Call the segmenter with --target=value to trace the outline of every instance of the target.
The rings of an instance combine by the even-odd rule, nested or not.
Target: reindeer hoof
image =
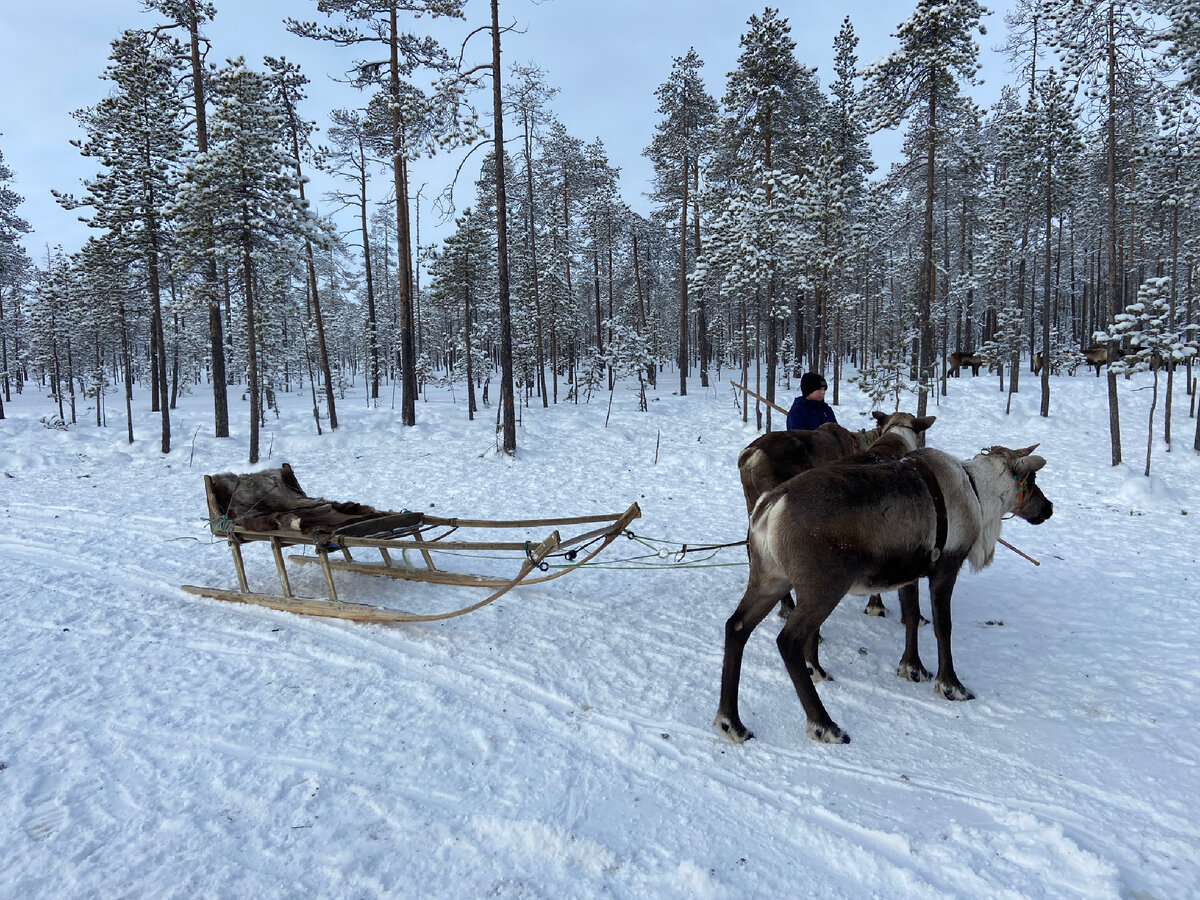
[[[806,663],[806,667],[811,680],[814,684],[826,681],[833,681],[832,677],[822,668],[818,665],[814,665],[810,663]]]
[[[724,738],[735,744],[741,744],[754,737],[753,733],[748,730],[742,723],[731,721],[726,715],[718,714],[713,723],[714,729]]]
[[[872,595],[869,599],[868,603],[863,611],[865,615],[876,617],[887,617],[887,610],[882,601],[880,595]]]
[[[935,686],[935,692],[944,698],[953,701],[965,701],[975,699],[975,695],[959,683],[954,684],[943,682],[938,682]]]
[[[901,663],[897,670],[897,675],[901,678],[916,683],[928,682],[933,679],[931,673],[927,670],[919,662],[914,665],[906,663]]]
[[[807,732],[812,739],[826,744],[849,744],[850,736],[835,724],[819,725],[808,723]]]

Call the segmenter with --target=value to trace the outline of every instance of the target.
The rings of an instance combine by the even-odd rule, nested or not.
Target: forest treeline
[[[653,212],[642,216],[621,199],[621,179],[602,142],[574,137],[552,111],[556,88],[536,63],[501,65],[505,29],[495,0],[484,22],[461,0],[318,0],[319,21],[286,20],[287,31],[339,47],[362,102],[319,123],[305,119],[305,73],[281,58],[213,64],[205,27],[218,12],[209,0],[141,0],[158,21],[113,38],[102,98],[74,114],[96,174],[56,197],[95,229],[80,251],[31,259],[23,248],[18,175],[0,163],[0,364],[3,401],[26,389],[49,394],[48,420],[67,426],[83,414],[106,426],[114,399],[131,443],[136,384],[161,415],[161,450],[171,449],[171,412],[181,392],[211,393],[215,435],[229,436],[230,396],[250,401],[249,462],[258,461],[258,431],[283,391],[309,396],[316,431],[337,428],[337,405],[355,391],[372,403],[398,405],[404,425],[416,423],[416,400],[425,384],[455,384],[471,417],[491,405],[504,451],[514,451],[513,405],[581,402],[619,382],[643,387],[667,378],[678,393],[731,377],[772,399],[805,369],[827,373],[835,400],[846,368],[880,405],[926,407],[932,391],[945,391],[951,359],[987,366],[1011,395],[1025,380],[1041,388],[1041,415],[1051,415],[1050,374],[1074,370],[1088,353],[1107,369],[1113,465],[1122,460],[1116,378],[1148,368],[1169,442],[1177,373],[1194,412],[1200,253],[1200,1],[1020,0],[1006,16],[1004,49],[1015,73],[990,109],[971,100],[987,11],[977,0],[919,0],[885,57],[863,65],[849,16],[831,39],[836,59],[826,82],[796,54],[788,17],[772,7],[747,19],[736,66],[719,86],[693,49],[679,55],[657,90],[658,124],[644,141],[654,171]],[[460,155],[475,184],[458,184],[453,231],[436,246],[419,246],[409,163],[436,152]],[[354,213],[350,231],[314,214],[306,179],[319,168],[339,179],[328,201]],[[419,29],[434,17],[458,18],[480,64],[468,64]],[[902,129],[902,159],[878,172],[867,142],[874,131]]]

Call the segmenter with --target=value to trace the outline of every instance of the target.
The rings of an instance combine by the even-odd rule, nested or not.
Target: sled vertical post
[[[240,540],[234,535],[230,535],[229,542],[240,587],[243,592],[248,592],[249,588],[246,576],[240,545]]]
[[[323,546],[318,546],[317,551],[327,588],[329,600],[336,603],[338,599],[329,562],[328,553],[327,549]]]
[[[272,536],[270,540],[271,547],[277,571],[284,597],[292,598],[292,594],[281,549],[281,544],[280,539],[276,536]]]

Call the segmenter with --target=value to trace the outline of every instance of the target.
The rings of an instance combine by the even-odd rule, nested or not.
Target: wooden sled
[[[228,540],[240,589],[236,590],[183,585],[183,591],[219,600],[251,604],[302,614],[376,623],[425,622],[454,618],[486,606],[519,584],[536,584],[563,576],[594,558],[624,531],[641,512],[636,502],[622,513],[578,517],[519,520],[486,520],[438,517],[416,512],[393,513],[358,504],[333,503],[304,495],[290,466],[244,477],[274,479],[261,501],[269,508],[261,510],[253,491],[243,491],[238,475],[204,476],[211,532]],[[345,571],[441,584],[489,588],[493,591],[484,599],[448,613],[422,614],[338,600],[333,572]],[[504,551],[524,553],[518,572],[511,578],[446,571],[436,568],[432,555],[443,550],[468,555],[473,552]],[[241,546],[253,542],[269,543],[282,592],[277,595],[250,591]],[[304,547],[308,552],[289,557],[297,564],[317,563],[323,572],[327,598],[296,597],[292,592],[283,553],[285,547]],[[539,541],[452,540],[448,537],[461,529],[521,530],[597,524],[601,526],[562,538],[557,528]],[[542,576],[528,577],[533,571],[549,571],[545,560],[552,554],[562,554],[570,563]],[[353,550],[378,551],[379,562],[355,560]],[[409,562],[409,551],[421,559],[420,566]]]

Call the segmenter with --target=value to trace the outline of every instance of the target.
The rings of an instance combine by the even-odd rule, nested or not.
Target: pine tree
[[[1041,352],[1045,360],[1051,359],[1053,222],[1056,215],[1061,216],[1073,198],[1076,189],[1083,144],[1073,99],[1061,77],[1051,70],[1038,81],[1036,93],[1030,102],[1028,113],[1032,120],[1034,143],[1029,149],[1031,161],[1040,169],[1040,190],[1044,217],[1043,304],[1041,328]],[[1050,367],[1046,364],[1041,371],[1041,394],[1040,415],[1048,418],[1050,406]]]
[[[692,47],[683,57],[675,58],[667,81],[657,89],[660,119],[655,136],[643,153],[651,159],[655,173],[654,199],[665,204],[676,204],[679,210],[679,345],[677,359],[679,370],[681,396],[687,395],[687,379],[690,357],[688,345],[689,320],[688,273],[688,250],[690,239],[688,228],[689,207],[699,190],[698,179],[703,156],[707,155],[718,113],[716,102],[708,94],[699,73],[704,63]],[[699,352],[703,360],[705,350],[702,346]]]
[[[1183,79],[1183,85],[1192,92],[1200,93],[1200,0],[1173,0],[1166,4],[1166,10],[1170,23],[1163,36],[1170,43],[1169,54],[1177,60]]]
[[[214,238],[213,253],[236,269],[241,279],[250,406],[249,463],[258,463],[262,384],[259,376],[256,302],[258,262],[262,255],[291,238],[307,239],[319,244],[325,243],[305,203],[300,200],[294,160],[287,143],[284,112],[274,100],[271,78],[247,68],[240,58],[216,73],[212,84],[216,105],[213,115],[210,150],[193,161],[170,210],[179,224],[181,239],[195,239],[212,223]]]
[[[558,93],[558,89],[547,85],[545,73],[535,65],[514,64],[511,68],[512,79],[507,90],[506,106],[519,120],[521,131],[521,149],[520,156],[523,172],[524,192],[523,255],[531,308],[535,317],[538,383],[544,408],[548,408],[549,400],[545,376],[544,340],[543,327],[545,318],[540,288],[542,274],[539,263],[539,235],[542,225],[535,196],[535,165],[534,144],[548,119],[548,103]]]
[[[284,115],[284,127],[294,163],[299,197],[302,203],[306,202],[302,161],[306,154],[311,160],[312,152],[310,140],[314,125],[300,118],[297,105],[305,97],[304,86],[309,82],[297,65],[268,56],[264,60],[270,74],[276,102]],[[337,419],[334,386],[325,332],[325,327],[317,281],[311,241],[306,240],[304,246],[309,297],[312,304],[312,318],[315,329],[320,365],[324,382],[330,429],[337,430]],[[377,363],[373,367],[372,398],[378,398]]]
[[[375,281],[372,265],[371,240],[368,218],[368,188],[372,157],[370,153],[371,138],[364,117],[356,110],[336,109],[331,112],[331,124],[327,133],[332,146],[325,151],[324,161],[335,174],[341,175],[353,183],[355,191],[334,191],[331,195],[335,200],[357,209],[361,244],[367,308],[368,351],[370,362],[371,396],[378,399],[378,389],[381,372],[381,352]]]
[[[417,385],[416,368],[416,344],[412,262],[413,240],[408,206],[409,190],[408,161],[423,150],[420,131],[437,142],[437,136],[420,115],[431,112],[430,106],[415,110],[402,90],[402,77],[421,67],[446,72],[451,64],[444,50],[434,39],[401,32],[398,17],[404,11],[419,17],[423,15],[462,18],[463,0],[318,0],[318,11],[343,17],[349,24],[321,28],[316,23],[287,20],[290,32],[345,47],[380,45],[387,53],[386,63],[371,58],[354,65],[355,80],[362,85],[379,84],[386,100],[396,216],[401,384],[401,420],[404,425],[415,426]],[[455,102],[439,104],[441,111],[448,113],[458,109]]]
[[[441,250],[432,261],[430,268],[432,279],[431,301],[436,307],[448,312],[451,342],[451,353],[454,367],[464,373],[468,395],[468,419],[473,420],[478,409],[475,392],[476,379],[484,374],[479,358],[489,359],[480,344],[479,306],[480,294],[485,293],[494,278],[494,243],[490,243],[479,217],[468,208],[459,216],[457,230],[446,239]]]
[[[738,193],[739,214],[771,221],[774,235],[787,223],[795,221],[795,210],[787,208],[787,203],[773,211],[780,178],[792,178],[819,156],[820,124],[826,120],[825,99],[818,86],[814,70],[800,65],[795,56],[790,24],[776,9],[766,8],[761,16],[753,15],[748,20],[748,30],[742,35],[737,69],[730,73],[723,101],[723,142],[711,167],[710,183],[725,186],[726,195]],[[766,399],[774,401],[781,322],[787,314],[783,280],[787,275],[785,259],[794,249],[794,240],[789,237],[780,242],[777,256],[769,244],[759,246],[760,284],[754,295],[761,300],[766,327]],[[771,409],[767,409],[767,428],[771,427]]]
[[[23,200],[10,186],[13,176],[12,170],[4,164],[3,151],[0,151],[0,379],[3,383],[4,391],[0,401],[0,421],[4,418],[4,401],[11,402],[11,389],[9,348],[11,341],[15,360],[17,344],[15,339],[17,302],[30,263],[19,240],[20,236],[31,231],[28,223],[18,215],[18,208]]]
[[[867,84],[860,101],[865,111],[872,117],[871,131],[895,127],[904,119],[921,115],[925,119],[922,144],[925,150],[925,212],[921,242],[921,262],[917,314],[920,341],[918,367],[922,385],[931,378],[933,358],[933,336],[931,316],[935,282],[933,250],[935,177],[938,140],[938,116],[945,99],[956,93],[959,81],[974,82],[979,68],[979,50],[972,33],[986,34],[981,18],[989,12],[978,0],[957,0],[948,4],[939,0],[919,0],[912,15],[897,26],[898,49],[868,66],[864,74]],[[927,408],[927,390],[920,391],[918,398],[918,415],[924,415]]]
[[[203,59],[208,43],[201,32],[204,25],[216,16],[215,6],[207,0],[141,0],[145,9],[160,12],[167,20],[167,25],[154,29],[151,33],[157,36],[176,29],[182,30],[186,36],[183,46],[183,55],[190,69],[193,117],[197,152],[204,155],[208,150],[207,105],[207,80]],[[218,279],[217,256],[213,251],[211,229],[201,231],[196,237],[202,247],[199,255],[205,259],[203,298],[207,306],[210,346],[210,358],[214,407],[214,436],[220,438],[229,437],[229,423],[224,324],[221,307],[222,289]]]
[[[113,83],[113,91],[94,107],[75,113],[87,132],[86,140],[76,143],[83,155],[100,159],[105,170],[83,184],[89,193],[78,201],[68,195],[56,195],[67,209],[85,205],[93,210],[89,225],[113,234],[118,252],[137,258],[145,268],[151,310],[152,382],[153,409],[161,414],[161,452],[170,453],[171,437],[162,288],[165,251],[169,241],[163,213],[174,192],[182,143],[181,136],[183,111],[174,87],[179,73],[174,63],[177,48],[159,46],[145,32],[127,31],[114,40],[104,78]]]

